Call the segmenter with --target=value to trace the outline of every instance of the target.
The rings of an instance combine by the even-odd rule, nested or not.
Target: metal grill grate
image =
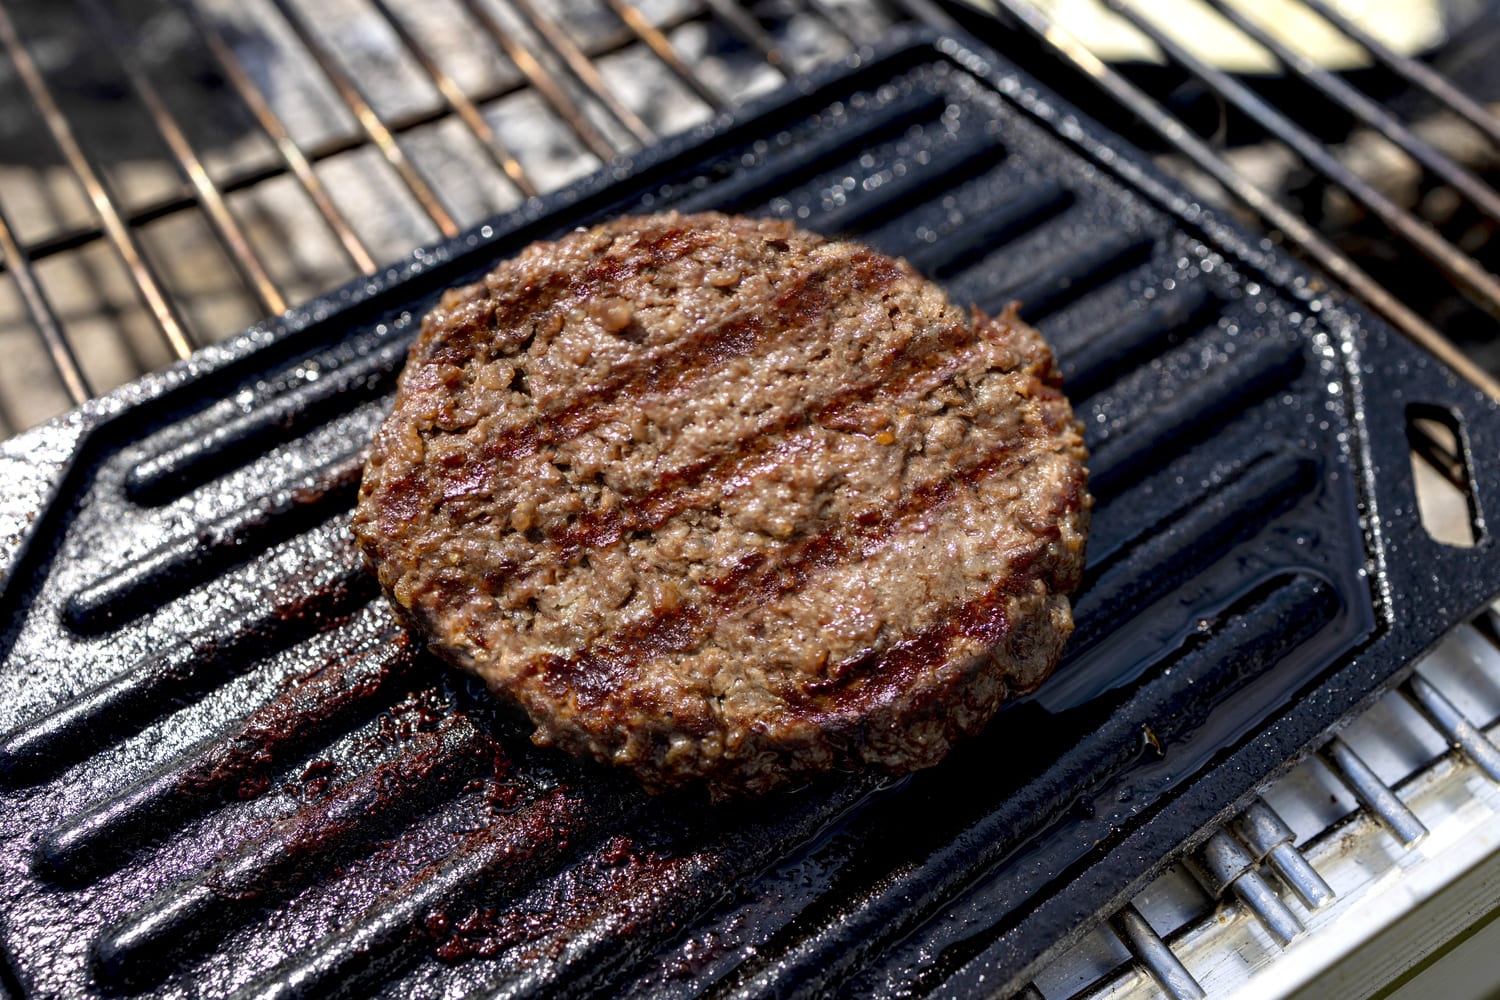
[[[1109,9],[1155,44],[1176,76],[1208,95],[1230,120],[1216,119],[1217,136],[1200,135],[1124,74],[1096,57],[1065,24],[1055,21],[1024,0],[994,0],[1016,33],[1006,50],[1013,50],[1021,38],[1042,42],[1047,52],[1087,75],[1107,96],[1116,116],[1121,109],[1181,160],[1179,166],[1199,172],[1222,195],[1250,212],[1397,326],[1495,396],[1500,385],[1385,283],[1380,282],[1304,216],[1238,169],[1223,148],[1223,130],[1237,126],[1275,143],[1357,205],[1405,248],[1404,262],[1430,261],[1438,281],[1452,285],[1471,308],[1485,315],[1486,340],[1491,319],[1500,316],[1500,281],[1492,272],[1493,246],[1481,245],[1483,261],[1455,244],[1461,239],[1439,229],[1390,194],[1380,178],[1349,165],[1351,140],[1337,146],[1325,140],[1329,105],[1349,115],[1357,127],[1390,143],[1400,166],[1420,174],[1422,185],[1445,185],[1463,205],[1486,219],[1500,221],[1500,198],[1491,184],[1416,133],[1417,128],[1280,38],[1240,0],[1194,0],[1189,6],[1217,13],[1252,44],[1261,45],[1303,89],[1280,92],[1281,102],[1273,102],[1244,80],[1214,66],[1191,48],[1160,10],[1125,0],[1105,0]],[[1380,70],[1404,82],[1431,100],[1420,108],[1430,114],[1434,106],[1464,121],[1481,144],[1500,140],[1500,117],[1422,62],[1399,53],[1321,0],[1305,0],[1306,10],[1364,50]],[[1491,146],[1483,162],[1492,163],[1500,146]],[[995,37],[969,18],[966,26]]]
[[[0,7],[0,84],[10,110],[0,118],[8,154],[0,172],[0,246],[9,280],[0,301],[0,341],[8,362],[0,373],[0,434],[13,432],[356,276],[582,176],[605,162],[701,122],[815,64],[840,57],[907,16],[879,0],[813,0],[767,9],[764,20],[726,0],[547,4],[530,0],[460,0],[439,5],[381,0],[313,4],[284,0],[218,5],[200,0],[147,3],[89,0],[77,9],[19,4]]]

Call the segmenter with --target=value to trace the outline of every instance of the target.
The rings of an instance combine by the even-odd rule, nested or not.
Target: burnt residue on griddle
[[[350,713],[376,707],[376,700],[409,676],[422,657],[405,631],[394,627],[378,636],[375,643],[350,655],[328,661],[291,682],[276,699],[249,715],[234,735],[209,745],[178,775],[177,786],[180,795],[193,799],[208,794],[245,798],[260,794],[268,787],[277,765],[299,750],[331,735],[334,726],[347,722]]]
[[[574,939],[609,912],[621,912],[620,902],[649,893],[671,891],[675,875],[688,861],[641,846],[625,834],[616,834],[576,866],[549,882],[542,892],[531,894],[510,907],[478,904],[434,910],[423,922],[420,930],[432,940],[432,953],[445,962],[505,955],[512,961],[555,960]],[[628,907],[620,914],[619,933],[630,933]]]
[[[368,633],[353,646],[291,679],[272,700],[230,726],[225,734],[203,741],[158,771],[129,785],[116,795],[44,832],[32,853],[40,869],[56,880],[67,881],[90,878],[117,865],[136,849],[166,835],[178,825],[228,800],[256,798],[270,789],[278,772],[297,756],[345,732],[400,692],[424,659],[403,630],[374,612],[367,615]]]
[[[316,796],[292,815],[272,825],[265,834],[215,861],[203,875],[173,886],[104,931],[94,945],[94,961],[101,979],[138,987],[160,968],[164,955],[181,960],[222,940],[253,914],[277,906],[298,890],[323,878],[357,856],[387,844],[428,809],[451,799],[478,769],[505,756],[461,714],[450,714],[429,728],[415,731],[391,748],[396,753],[341,786],[328,788],[338,767],[330,760],[315,760],[303,770],[303,795]]]
[[[218,894],[233,897],[256,895],[271,889],[316,878],[319,870],[348,843],[378,839],[411,822],[424,808],[452,796],[484,761],[481,750],[484,740],[461,716],[454,716],[439,731],[418,733],[403,744],[397,757],[371,768],[348,783],[331,790],[277,826],[257,847],[249,849],[260,858],[253,874],[237,864],[218,864],[204,882]],[[244,848],[235,857],[246,856]]]
[[[321,798],[334,782],[338,768],[336,763],[330,760],[316,760],[309,763],[295,780],[288,782],[282,787],[301,800],[311,800]]]

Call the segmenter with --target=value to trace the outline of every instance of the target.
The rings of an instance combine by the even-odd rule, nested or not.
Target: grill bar
[[[50,361],[74,404],[80,404],[92,396],[92,390],[64,334],[56,313],[32,270],[31,263],[17,244],[5,214],[0,210],[0,255],[9,267],[25,306],[47,351]]]
[[[564,66],[571,74],[614,120],[644,146],[650,144],[656,137],[650,128],[627,106],[615,96],[592,62],[570,38],[548,17],[527,0],[510,0],[510,5],[521,14],[547,47],[561,59]]]
[[[652,23],[637,7],[625,0],[605,0],[609,6],[636,37],[648,46],[664,65],[702,101],[713,110],[723,108],[727,103],[681,56],[661,28]]]
[[[483,28],[522,74],[569,127],[585,148],[602,162],[610,161],[617,151],[589,120],[560,84],[519,40],[499,22],[494,13],[484,6],[483,0],[463,0],[464,7]]]
[[[477,139],[497,166],[527,199],[536,196],[538,190],[510,149],[499,139],[476,105],[432,56],[401,19],[384,0],[371,0],[371,5],[395,32],[407,50],[415,59],[437,88],[444,99]]]
[[[1284,945],[1289,943],[1305,929],[1294,913],[1290,910],[1267,881],[1254,868],[1245,871],[1233,881],[1230,887],[1233,893],[1255,916],[1266,929]]]
[[[1500,221],[1500,195],[1476,176],[1414,134],[1407,126],[1377,103],[1309,58],[1278,39],[1244,12],[1225,0],[1205,0],[1211,7],[1276,56],[1286,67],[1385,137],[1465,196],[1490,219]]]
[[[1199,284],[1180,285],[1172,292],[1158,298],[1155,304],[1132,319],[1111,323],[1090,333],[1079,346],[1063,358],[1062,365],[1070,397],[1076,401],[1087,399],[1105,387],[1122,365],[1134,365],[1164,351],[1173,341],[1212,325],[1222,313],[1225,303]]]
[[[1435,328],[1384,287],[1298,215],[1289,210],[1246,177],[1147,94],[1095,56],[1079,39],[1024,0],[996,0],[997,4],[1040,41],[1094,80],[1113,98],[1230,193],[1315,260],[1319,266],[1408,335],[1491,396],[1500,400],[1500,382],[1470,359]]]
[[[1155,932],[1133,904],[1120,911],[1111,921],[1114,930],[1171,1000],[1203,1000],[1206,996],[1205,991]]]
[[[881,779],[864,776],[818,793],[816,801],[773,806],[742,827],[717,836],[713,849],[680,860],[671,878],[675,892],[666,895],[648,886],[628,891],[592,919],[563,954],[524,970],[510,972],[467,995],[470,1000],[545,1000],[563,994],[580,994],[624,968],[640,954],[655,951],[702,915],[726,887],[740,884],[748,873],[761,869],[774,860],[778,843],[803,843],[882,784]],[[617,936],[628,926],[632,945],[622,949]],[[684,821],[670,820],[674,828]]]
[[[939,241],[929,244],[917,243],[904,255],[921,273],[942,278],[981,258],[995,248],[1065,210],[1073,204],[1073,193],[1058,185],[1049,183],[1023,190],[982,218],[957,229]],[[1069,394],[1077,394],[1078,388],[1070,374]]]
[[[411,163],[385,123],[365,98],[351,79],[340,69],[327,49],[314,37],[311,27],[300,13],[286,0],[270,0],[291,28],[326,79],[415,199],[444,237],[457,236],[459,228],[435,194]]]
[[[1342,739],[1335,737],[1322,751],[1323,759],[1344,782],[1366,808],[1371,811],[1403,846],[1411,847],[1425,837],[1429,832],[1391,788],[1384,784],[1363,759]]]
[[[958,22],[940,6],[937,0],[896,0],[897,6],[906,12],[915,21],[942,32],[952,32],[960,30]]]
[[[1444,76],[1418,60],[1398,54],[1369,32],[1341,14],[1324,0],[1301,0],[1302,3],[1370,52],[1376,59],[1440,101],[1488,136],[1491,141],[1500,146],[1500,119],[1481,104],[1468,96]]]
[[[103,46],[113,51],[132,91],[145,108],[183,176],[193,189],[214,233],[240,277],[264,311],[274,315],[286,311],[287,305],[194,148],[133,54],[137,43],[132,33],[101,0],[83,0],[88,17],[93,21]]]
[[[878,37],[864,26],[860,21],[826,0],[807,0],[808,7],[833,28],[846,41],[853,47],[878,41]]]
[[[1123,16],[1215,94],[1244,113],[1380,218],[1390,229],[1440,267],[1465,291],[1474,303],[1500,320],[1500,280],[1438,233],[1433,228],[1399,206],[1370,183],[1342,164],[1323,144],[1279,110],[1226,73],[1205,63],[1127,0],[1106,0],[1110,8]]]
[[[755,50],[786,79],[790,79],[792,72],[784,63],[784,57],[776,42],[755,19],[734,0],[705,0],[706,4],[718,20],[722,22],[730,31]]]
[[[1021,317],[1033,323],[1073,302],[1144,262],[1154,248],[1150,241],[1122,233],[1108,235],[1098,242],[1057,259],[1045,260],[1010,284],[981,295],[979,306],[991,312],[999,312],[1010,300],[1019,301]]]
[[[1281,818],[1263,799],[1257,797],[1235,823],[1235,830],[1245,845],[1253,851],[1257,859],[1270,864],[1285,883],[1311,911],[1333,902],[1336,894],[1297,850],[1293,833]]]
[[[1289,943],[1305,928],[1259,873],[1255,859],[1236,838],[1224,829],[1218,829],[1209,838],[1197,855],[1192,869],[1212,896],[1219,897],[1231,892],[1283,945]]]
[[[1421,457],[1428,465],[1458,490],[1465,492],[1468,488],[1467,462],[1464,456],[1436,438],[1431,432],[1426,420],[1415,420],[1410,427],[1410,438],[1414,454]]]
[[[366,275],[374,273],[376,265],[369,252],[338,209],[312,167],[307,155],[292,138],[260,89],[214,25],[201,14],[193,0],[177,0],[178,8],[184,12],[225,74],[226,78],[277,150],[284,165],[296,178],[337,239],[344,252],[359,271]],[[227,192],[238,189],[233,184],[221,184],[220,190]],[[133,217],[131,224],[140,224]]]
[[[1404,691],[1422,714],[1480,769],[1493,780],[1500,782],[1500,752],[1479,727],[1470,720],[1436,687],[1419,674],[1414,672]]]
[[[78,142],[72,128],[53,97],[42,75],[26,48],[4,7],[0,4],[0,39],[53,139],[86,192],[106,234],[124,263],[137,292],[173,353],[180,358],[187,358],[196,347],[157,273],[140,246],[131,227],[126,223],[117,207],[118,199]]]
[[[850,198],[842,207],[826,213],[819,222],[819,228],[828,233],[856,233],[870,229],[927,193],[926,187],[916,179],[915,172],[883,184],[871,192],[859,192],[863,196]],[[993,166],[1004,156],[1003,144],[992,137],[985,137],[979,141],[933,156],[927,175],[930,181],[955,186]]]

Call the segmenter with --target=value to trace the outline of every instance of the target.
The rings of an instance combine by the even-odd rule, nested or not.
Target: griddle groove
[[[116,629],[162,604],[216,578],[297,535],[310,530],[352,508],[363,464],[358,459],[341,461],[311,485],[285,489],[189,535],[173,538],[161,547],[112,571],[109,575],[75,592],[63,606],[63,618],[70,628],[89,635]]]
[[[1097,498],[1109,498],[1125,490],[1145,474],[1164,464],[1162,458],[1210,435],[1218,427],[1241,414],[1249,405],[1289,383],[1301,370],[1305,359],[1301,345],[1276,338],[1255,341],[1244,354],[1181,387],[1175,398],[1101,441],[1091,441],[1090,489]]]
[[[397,828],[437,802],[455,795],[485,762],[486,739],[464,715],[447,716],[438,731],[417,733],[394,760],[384,761],[279,823],[272,832],[224,857],[197,878],[172,887],[123,920],[106,928],[92,944],[93,962],[101,980],[138,988],[165,974],[186,955],[207,949],[271,904],[279,902],[302,885],[318,879],[356,843]]]
[[[1264,505],[1268,503],[1242,482],[1251,470],[1267,473],[1262,463],[1270,462],[1288,472],[1292,463],[1305,470],[1310,466],[1316,466],[1316,460],[1301,455],[1289,444],[1267,441],[1211,482],[1184,489],[1172,499],[1176,502],[1155,521],[1121,519],[1117,530],[1090,538],[1090,558],[1085,573],[1085,584],[1091,584],[1128,557],[1134,548],[1150,544],[1157,534],[1170,534],[1175,526],[1205,506],[1227,509],[1236,499]],[[1086,598],[1088,590],[1081,586],[1078,599]],[[1305,488],[1312,489],[1317,485],[1315,477]],[[1229,491],[1230,499],[1220,501],[1225,491]]]
[[[391,389],[405,357],[410,337],[403,336],[374,348],[370,353],[343,360],[327,359],[306,369],[314,378],[288,390],[269,393],[252,403],[248,412],[207,429],[203,434],[143,460],[127,474],[124,485],[126,495],[137,504],[154,505],[165,503],[256,457],[277,444],[292,440],[319,424]]]
[[[324,631],[338,627],[373,600],[378,590],[362,566],[331,564],[324,567],[303,592],[253,617],[219,623],[161,653],[153,653],[121,674],[8,735],[0,745],[0,783],[16,784],[41,780],[140,730],[168,710],[186,705],[269,657]]]
[[[941,114],[947,103],[942,97],[931,92],[918,91],[873,108],[863,107],[849,119],[848,127],[832,132],[823,132],[772,157],[757,171],[735,173],[695,194],[687,195],[672,206],[683,213],[711,210],[736,213],[762,204],[775,194],[831,168],[854,159],[867,148],[893,139],[909,128],[931,122]]]
[[[997,136],[987,133],[950,148],[943,148],[933,153],[925,163],[907,164],[899,171],[895,166],[866,180],[847,192],[842,204],[807,221],[813,230],[827,234],[857,233],[888,221],[891,216],[909,207],[915,201],[925,201],[932,185],[954,187],[1000,164],[1007,154],[1004,144]]]
[[[906,258],[918,271],[931,278],[940,279],[959,271],[1068,209],[1074,202],[1073,192],[1053,181],[1023,189],[985,212],[942,234],[935,234],[932,242],[907,242],[892,251]]]
[[[552,791],[480,832],[435,870],[423,872],[406,888],[379,900],[357,924],[324,940],[234,993],[231,1000],[278,1000],[325,996],[338,990],[374,989],[433,946],[430,934],[441,935],[449,910],[462,915],[481,904],[513,897],[564,862],[577,850],[577,842],[596,839],[604,829],[626,823],[640,807],[640,794],[614,784],[585,794],[561,790]],[[554,836],[554,831],[567,831],[566,836]]]
[[[1189,283],[1169,291],[1132,318],[1113,317],[1111,322],[1058,346],[1061,367],[1070,398],[1076,405],[1105,388],[1128,370],[1160,354],[1179,337],[1209,326],[1221,315],[1226,303],[1199,283]]]
[[[1066,655],[1075,658],[1161,594],[1173,590],[1225,555],[1232,547],[1316,486],[1315,467],[1310,460],[1280,451],[1256,463],[1195,506],[1179,510],[1142,532],[1139,543],[1090,564],[1074,613],[1077,625]]]
[[[129,851],[226,798],[251,798],[266,790],[277,767],[295,754],[352,727],[353,720],[375,711],[411,673],[418,661],[404,631],[389,626],[364,637],[358,645],[337,652],[315,672],[233,725],[230,732],[207,740],[179,756],[172,764],[134,783],[115,796],[43,832],[33,853],[37,866],[54,879],[73,882],[88,879],[121,862]]]
[[[981,292],[977,297],[980,307],[991,314],[997,312],[1013,300],[1021,303],[1020,314],[1029,322],[1035,322],[1067,306],[1088,293],[1143,263],[1156,247],[1154,238],[1127,233],[1106,233],[1087,245],[1035,265],[1031,275],[1021,277],[993,292]]]

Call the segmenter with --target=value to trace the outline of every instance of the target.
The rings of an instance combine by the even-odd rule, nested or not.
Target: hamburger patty
[[[531,716],[536,740],[628,768],[657,791],[705,778],[712,794],[757,793],[817,772],[860,764],[899,773],[937,763],[957,737],[979,730],[1005,700],[1035,688],[1055,665],[1072,627],[1068,596],[1080,578],[1090,510],[1082,437],[1043,339],[1011,312],[995,319],[962,310],[902,261],[764,219],[668,214],[620,220],[530,247],[471,286],[450,290],[424,322],[365,470],[354,528],[391,601],[440,656],[476,674]]]

